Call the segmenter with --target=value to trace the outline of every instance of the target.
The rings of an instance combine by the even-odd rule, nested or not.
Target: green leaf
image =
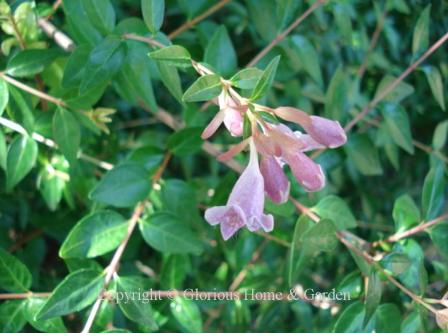
[[[26,307],[24,313],[25,317],[29,324],[39,331],[49,333],[63,333],[68,332],[64,325],[63,321],[61,317],[48,319],[49,320],[37,320],[34,318],[36,313],[39,312],[42,307],[45,303],[45,299],[41,298],[28,298],[26,302]]]
[[[1,78],[0,79],[0,116],[2,115],[8,103],[9,99],[9,95],[8,86],[6,82],[6,81]]]
[[[175,155],[180,156],[186,156],[200,151],[203,141],[201,138],[201,134],[204,129],[197,127],[190,127],[188,128],[184,128],[174,133],[168,138],[167,145],[168,149]]]
[[[54,138],[64,156],[66,157],[70,164],[74,164],[76,162],[78,151],[80,146],[81,138],[81,134],[80,127],[77,120],[70,111],[62,108],[58,108],[54,114],[53,119],[53,132]]]
[[[347,108],[347,102],[348,86],[347,81],[346,74],[342,67],[340,66],[333,75],[328,86],[325,97],[325,116],[329,118],[338,120],[342,121],[346,114]]]
[[[91,258],[99,256],[109,252],[117,248],[126,235],[127,227],[126,220],[118,213],[111,211],[97,211],[81,219],[70,232],[62,245],[59,252],[60,258],[69,258],[84,257]]]
[[[378,152],[371,141],[367,135],[361,134],[355,134],[351,135],[345,146],[345,149],[350,159],[354,164],[357,169],[363,174],[367,176],[381,175],[383,171],[380,162]]]
[[[398,103],[402,101],[405,98],[413,94],[414,90],[413,86],[402,81],[396,85],[389,93],[382,98],[382,101],[386,101]],[[375,95],[375,99],[378,99],[380,95],[382,95],[386,90],[397,78],[390,75],[386,75],[380,82],[377,88]]]
[[[406,254],[411,261],[410,266],[398,276],[400,280],[406,287],[412,291],[417,294],[421,294],[425,293],[428,281],[427,273],[425,269],[424,262],[424,254],[422,249],[418,243],[411,239],[408,239],[403,242],[395,244],[392,250],[393,252]]]
[[[422,196],[422,203],[423,215],[427,221],[431,220],[437,217],[440,213],[444,204],[445,181],[444,172],[444,163],[438,163],[430,169],[429,173],[426,176],[424,182]]]
[[[400,105],[392,103],[384,103],[382,110],[382,114],[385,120],[388,129],[391,136],[394,140],[396,144],[411,154],[415,153],[414,152],[414,147],[412,142],[412,138],[409,118],[406,112]]]
[[[158,329],[158,326],[154,318],[154,314],[151,306],[149,300],[148,302],[137,299],[130,298],[117,302],[120,308],[126,317],[138,323],[145,326],[153,331]],[[119,277],[117,280],[117,291],[125,295],[131,295],[137,291],[143,291],[147,289],[141,279],[137,277]]]
[[[393,212],[393,216],[395,227],[396,232],[401,232],[409,229],[420,222],[421,218],[419,209],[412,198],[408,194],[404,194],[397,199],[394,203]]]
[[[446,259],[448,259],[448,224],[439,224],[431,228],[429,232],[431,239],[438,250],[442,256]],[[444,221],[447,222],[448,218],[445,218]]]
[[[181,46],[177,45],[171,45],[151,52],[147,55],[151,58],[158,61],[162,61],[170,65],[181,67],[187,67],[191,66],[191,56],[187,49]]]
[[[271,86],[274,80],[279,62],[280,60],[280,56],[276,56],[276,57],[272,59],[264,71],[257,83],[254,89],[250,98],[251,101],[254,101],[262,97],[267,93]]]
[[[115,74],[119,72],[125,58],[126,53],[126,49],[125,45],[119,37],[111,35],[109,35],[94,48],[90,54],[88,59],[80,86],[80,93],[82,94],[95,87],[100,86],[111,79]]]
[[[359,303],[360,302],[356,302],[349,305],[342,313],[337,320],[332,332],[333,333],[359,333],[363,332],[362,326],[363,326],[364,315],[365,313],[363,304]]]
[[[9,85],[8,89],[10,94],[9,103],[9,107],[8,112],[11,111],[13,120],[20,124],[26,129],[29,134],[32,134],[34,130],[35,121],[33,113],[31,99],[30,101],[29,95],[25,95],[25,93],[17,89],[16,87]]]
[[[182,287],[182,284],[186,277],[188,270],[189,261],[187,255],[180,255],[169,255],[166,261],[165,260],[161,269],[160,277],[160,281],[163,288],[170,289],[177,289]]]
[[[257,68],[253,67],[249,68],[246,68],[241,70],[231,77],[230,81],[232,82],[232,85],[238,88],[245,89],[253,89],[263,73],[263,71]]]
[[[87,43],[92,46],[97,45],[101,41],[102,37],[100,33],[93,25],[90,20],[84,7],[84,2],[82,1],[63,0],[63,8],[66,15],[65,16],[71,33],[78,45],[79,44]]]
[[[231,75],[235,71],[237,67],[237,57],[232,42],[224,25],[221,25],[215,32],[211,38],[205,50],[204,57],[204,62],[212,66],[220,75],[225,76]]]
[[[403,318],[398,308],[395,304],[381,304],[378,308],[375,314],[375,322],[376,332],[387,333],[396,333],[400,332],[401,320],[397,320],[397,318]],[[406,333],[410,333],[408,330]]]
[[[104,274],[94,270],[81,269],[67,275],[64,279],[55,289],[35,317],[36,320],[43,320],[79,311],[93,303],[97,298],[99,296],[104,284]]]
[[[0,305],[0,327],[4,333],[14,333],[23,332],[22,330],[26,322],[25,316],[25,312],[26,300],[11,300],[5,302]]]
[[[216,97],[221,93],[222,89],[221,79],[219,75],[212,74],[202,76],[195,81],[187,90],[184,94],[182,99],[186,102],[193,102],[206,101],[212,99]]]
[[[446,143],[448,135],[448,120],[446,120],[438,124],[434,132],[433,137],[432,144],[435,150],[441,150],[444,146]]]
[[[90,54],[92,50],[91,46],[87,44],[83,44],[76,47],[69,57],[64,69],[62,81],[62,86],[65,88],[71,88],[78,87],[81,82],[85,72],[85,67],[89,59]]]
[[[58,57],[64,54],[58,49],[31,49],[27,50],[23,50],[21,51],[11,58],[7,65],[6,73],[12,76],[19,77],[25,77],[34,75],[40,73]]]
[[[314,255],[322,251],[326,252],[330,252],[334,250],[338,243],[336,236],[336,226],[331,220],[327,219],[321,219],[318,223],[314,224],[311,228],[304,232],[301,238],[304,248],[305,248]]]
[[[65,180],[61,178],[59,174],[55,173],[55,169],[51,165],[47,165],[47,167],[41,169],[38,179],[38,187],[44,199],[48,206],[51,211],[55,211],[59,203],[62,198],[63,192],[65,188]]]
[[[115,23],[115,12],[113,6],[109,0],[82,0],[85,10],[91,24],[99,31],[104,35],[109,34],[114,29]]]
[[[442,78],[440,72],[437,67],[427,65],[422,67],[423,70],[425,74],[431,90],[437,102],[445,112],[444,90]]]
[[[194,234],[180,218],[170,212],[158,212],[143,220],[140,224],[140,230],[145,241],[151,246],[160,252],[169,253],[192,253],[196,255],[200,254],[202,250],[201,240]]]
[[[179,297],[177,297],[171,302],[170,306],[171,312],[176,320],[177,320],[185,331],[189,333],[202,333],[202,320],[200,312],[198,306],[192,300]]]
[[[343,230],[349,228],[353,228],[357,226],[356,220],[351,211],[349,207],[343,199],[334,195],[330,195],[323,198],[317,205],[313,207],[313,211],[314,211],[322,218],[328,219],[332,220],[335,224],[338,230]]]
[[[144,200],[150,191],[150,181],[148,177],[148,174],[144,167],[132,163],[128,163],[117,166],[108,172],[92,191],[90,194],[90,198],[99,202],[117,207],[133,207],[140,201]]]
[[[352,41],[352,24],[350,16],[350,10],[349,6],[345,3],[335,3],[333,7],[333,13],[335,20],[336,25],[339,31],[343,38],[345,43],[350,45]]]
[[[154,67],[151,60],[146,55],[148,50],[148,46],[144,44],[135,42],[129,42],[127,48],[127,57],[120,71],[114,80],[114,85],[120,94],[131,103],[135,105],[143,103],[152,110],[157,111],[158,107],[154,93],[152,81],[152,71]]]
[[[382,294],[382,286],[381,281],[377,272],[373,271],[368,278],[368,283],[366,292],[365,311],[365,315],[363,323],[363,327],[367,324],[375,312],[377,308],[380,303]]]
[[[310,229],[313,225],[313,223],[306,215],[302,215],[297,221],[295,225],[291,247],[289,254],[288,277],[288,285],[293,285],[297,276],[300,272],[300,268],[305,262],[309,255],[307,251],[303,246],[303,237],[304,233]]]
[[[428,48],[429,42],[429,27],[430,17],[431,3],[425,7],[425,8],[421,13],[417,21],[414,29],[412,47],[412,52],[414,56],[415,56],[423,52]]]
[[[17,136],[12,142],[9,147],[7,155],[7,161],[6,176],[7,174],[6,189],[9,191],[29,173],[34,166],[37,158],[38,148],[37,143],[31,138],[27,136]]]
[[[177,69],[166,62],[160,61],[156,63],[159,70],[161,79],[164,85],[173,96],[178,101],[182,104],[182,98],[183,94],[180,77]]]
[[[291,38],[293,45],[301,64],[302,68],[321,86],[323,85],[321,70],[319,66],[319,57],[317,52],[312,44],[304,36],[296,35]]]
[[[408,269],[411,264],[411,261],[407,254],[403,253],[395,253],[393,252],[386,255],[386,256],[381,259],[381,263],[385,269],[389,271],[394,275],[398,275],[402,273]]]
[[[0,288],[7,291],[15,293],[27,292],[30,287],[32,282],[32,278],[31,274],[28,269],[23,263],[13,256],[4,250],[0,248]]]
[[[142,0],[141,5],[142,13],[144,21],[151,32],[155,33],[160,30],[160,28],[162,25],[164,17],[165,5],[164,0]]]

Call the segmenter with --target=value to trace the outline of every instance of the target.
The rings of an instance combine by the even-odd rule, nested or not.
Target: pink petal
[[[216,158],[220,161],[223,162],[228,160],[232,158],[239,153],[246,147],[249,142],[250,138],[248,138],[244,140],[235,145],[234,145],[226,152],[221,154]]]
[[[210,208],[205,211],[205,218],[208,223],[213,225],[221,224],[221,233],[224,240],[228,239],[234,234],[242,227],[246,224],[246,217],[244,213],[240,207],[236,205],[229,205],[225,206],[221,206],[215,207]]]
[[[225,114],[224,110],[220,110],[214,117],[204,130],[201,135],[201,138],[205,140],[212,136],[223,122],[225,115]]]
[[[335,148],[340,146],[346,143],[347,139],[346,133],[339,123],[339,122],[316,116],[311,116],[311,124],[302,125],[305,130],[318,142],[326,146],[331,148]]]
[[[224,120],[224,124],[232,136],[241,136],[243,133],[243,117],[239,111],[235,109],[231,108],[227,108],[223,111],[225,111]]]
[[[325,185],[325,177],[322,170],[320,166],[307,156],[300,152],[293,154],[287,154],[283,156],[285,160],[289,165],[294,176],[299,183],[308,191],[312,192],[321,190]]]
[[[310,135],[304,134],[299,131],[295,131],[294,134],[302,143],[304,147],[300,150],[303,152],[311,151],[312,150],[321,149],[325,148],[325,146],[321,144],[314,139]]]
[[[263,176],[264,180],[264,189],[266,193],[270,198],[274,202],[280,204],[286,202],[288,199],[289,194],[290,184],[282,168],[276,158],[272,156],[268,156],[262,158],[260,166],[260,171]]]
[[[279,107],[274,110],[275,115],[276,115],[285,120],[296,123],[303,126],[303,125],[310,124],[311,122],[310,116],[305,112],[299,109],[291,107]]]
[[[248,230],[252,232],[257,231],[261,228],[262,229],[266,232],[270,232],[273,230],[274,222],[273,216],[271,214],[267,215],[263,214],[259,216],[254,216],[248,219],[246,223]]]

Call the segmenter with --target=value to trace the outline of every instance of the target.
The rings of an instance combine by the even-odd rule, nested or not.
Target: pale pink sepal
[[[309,124],[303,125],[303,127],[307,133],[311,135],[316,141],[326,146],[331,148],[335,148],[340,146],[346,143],[347,139],[346,133],[338,121],[331,120],[321,117],[315,116],[311,116],[311,123]]]
[[[242,141],[237,144],[233,145],[229,150],[221,154],[217,157],[218,160],[222,162],[229,161],[227,160],[231,159],[239,153],[249,144],[249,140],[251,140],[251,138],[248,138]]]
[[[202,139],[205,140],[212,136],[215,133],[222,123],[225,117],[225,113],[224,110],[220,110],[214,117],[207,126],[202,133],[201,136]]]
[[[264,181],[265,192],[273,202],[280,204],[286,202],[288,199],[290,187],[290,183],[283,170],[280,164],[276,158],[272,156],[266,156],[261,159],[260,168],[261,174],[263,175]]]

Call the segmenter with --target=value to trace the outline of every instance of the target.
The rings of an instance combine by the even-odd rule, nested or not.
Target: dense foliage
[[[446,197],[448,120],[446,114],[448,7],[447,1],[395,0],[306,0],[118,0],[0,1],[0,301],[0,332],[9,332],[295,332],[369,332],[386,333],[439,332],[448,329],[448,218]]]

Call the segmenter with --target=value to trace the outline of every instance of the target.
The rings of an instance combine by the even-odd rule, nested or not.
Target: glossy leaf
[[[445,193],[445,185],[446,181],[444,175],[444,164],[440,163],[431,168],[425,178],[423,186],[422,198],[422,202],[423,214],[426,220],[430,220],[438,216],[440,213],[444,204]]]
[[[431,4],[428,4],[419,16],[414,29],[412,44],[412,52],[414,55],[419,54],[426,50],[429,44],[429,26],[430,18]]]
[[[32,278],[31,274],[26,266],[19,260],[15,257],[4,250],[0,248],[0,288],[7,291],[15,293],[27,292],[30,287],[32,282]]]
[[[448,120],[447,120],[438,124],[434,132],[432,144],[435,150],[441,150],[445,145],[447,140],[448,134]]]
[[[437,67],[431,66],[427,65],[429,66],[423,66],[423,70],[425,74],[431,90],[433,95],[437,102],[444,111],[447,109],[445,109],[444,90],[443,83],[441,74]]]
[[[369,176],[379,175],[383,172],[381,166],[377,149],[373,145],[369,138],[365,135],[358,134],[350,136],[346,145],[345,148],[351,161],[362,174]]]
[[[395,225],[396,232],[401,232],[409,229],[414,225],[421,221],[420,211],[412,198],[408,194],[404,194],[397,199],[394,204],[392,213]]]
[[[19,77],[25,77],[34,75],[42,72],[48,65],[52,63],[55,59],[63,54],[59,49],[32,49],[21,51],[11,58],[7,65],[6,73],[12,76]]]
[[[303,68],[319,85],[323,85],[321,70],[319,64],[319,58],[317,53],[314,47],[309,40],[305,37],[300,35],[296,35],[291,38],[291,42],[292,42],[294,46],[294,50],[296,51],[300,61]]]
[[[332,220],[338,229],[341,230],[349,228],[353,228],[357,226],[356,220],[352,213],[350,209],[344,200],[339,197],[331,195],[322,199],[317,205],[313,207],[313,210],[322,218],[328,219]]]
[[[382,111],[383,116],[390,134],[394,140],[397,145],[398,145],[411,154],[415,153],[414,152],[414,147],[412,141],[412,137],[411,133],[409,117],[404,109],[398,105],[390,103],[386,103],[383,108]]]
[[[253,89],[263,73],[260,69],[253,67],[249,68],[247,68],[243,69],[232,76],[230,80],[235,87],[243,89]]]
[[[16,333],[21,332],[26,323],[25,315],[26,301],[24,300],[10,300],[5,302],[0,305],[0,325],[2,332],[9,333]]]
[[[180,324],[185,331],[189,333],[202,333],[202,321],[200,312],[198,307],[192,300],[178,297],[176,297],[170,304],[171,312],[176,319]]]
[[[94,27],[104,35],[108,34],[114,29],[115,23],[115,12],[113,6],[109,0],[82,0],[87,16]]]
[[[233,46],[232,42],[225,26],[220,26],[215,32],[211,38],[205,50],[204,57],[204,62],[212,66],[217,72],[223,76],[228,76],[232,74],[235,70],[237,66],[237,60],[236,53]]]
[[[74,164],[76,161],[81,140],[81,133],[79,125],[77,119],[73,116],[71,112],[67,110],[62,108],[58,108],[53,117],[53,130],[54,138],[59,147],[61,151],[70,163],[70,164]]]
[[[127,224],[125,219],[120,215],[112,211],[97,211],[88,215],[78,222],[68,235],[61,247],[59,252],[60,258],[86,257],[91,258],[105,254],[117,248],[126,235],[127,229]]]
[[[192,253],[198,255],[202,250],[201,240],[188,228],[182,220],[175,215],[169,212],[160,212],[147,217],[140,225],[140,230],[145,241],[152,247],[159,251],[166,253]]]
[[[38,147],[36,142],[31,138],[27,136],[17,136],[10,145],[8,150],[7,157],[7,166],[6,171],[7,179],[6,186],[7,190],[10,190],[24,178],[31,170],[33,168],[37,158]]]
[[[37,330],[41,332],[52,333],[63,333],[68,332],[64,325],[62,318],[58,317],[45,320],[35,320],[35,314],[39,312],[42,307],[45,303],[45,299],[41,298],[29,298],[26,302],[26,308],[24,311],[24,315],[28,323]]]
[[[164,16],[165,4],[165,0],[142,0],[141,3],[142,14],[145,22],[148,28],[152,33],[156,33],[162,25]]]
[[[263,72],[260,78],[257,82],[250,98],[253,101],[257,100],[262,97],[267,93],[271,86],[274,80],[279,62],[280,60],[280,56],[276,56],[278,57],[273,58]]]
[[[104,280],[103,274],[93,270],[82,269],[69,274],[54,290],[43,306],[35,316],[35,320],[43,320],[79,311],[93,303],[98,297],[103,286]]]
[[[195,81],[185,92],[182,99],[186,102],[195,102],[206,101],[212,99],[216,97],[221,93],[222,89],[221,79],[218,75],[214,74],[211,74],[202,76]]]
[[[158,61],[162,61],[170,65],[181,67],[187,67],[191,66],[191,57],[189,52],[184,47],[177,45],[171,45],[166,47],[153,51],[149,53],[149,57],[153,59]]]
[[[2,115],[8,103],[9,99],[9,94],[7,82],[2,79],[0,79],[0,116]]]
[[[128,296],[128,299],[118,302],[119,307],[126,317],[138,323],[147,327],[152,330],[157,330],[158,326],[155,320],[152,308],[149,301],[148,302],[140,300],[137,298],[134,299]],[[117,291],[121,293],[131,295],[137,291],[142,291],[142,292],[146,289],[140,278],[136,277],[119,277],[117,281]]]
[[[372,272],[368,278],[366,294],[365,309],[365,315],[363,325],[365,326],[369,321],[374,314],[377,308],[380,303],[382,294],[382,286],[381,281],[377,272]]]
[[[126,54],[126,48],[124,43],[116,36],[111,35],[107,37],[92,50],[88,59],[80,86],[80,94],[84,93],[91,89],[109,81],[120,69]]]

